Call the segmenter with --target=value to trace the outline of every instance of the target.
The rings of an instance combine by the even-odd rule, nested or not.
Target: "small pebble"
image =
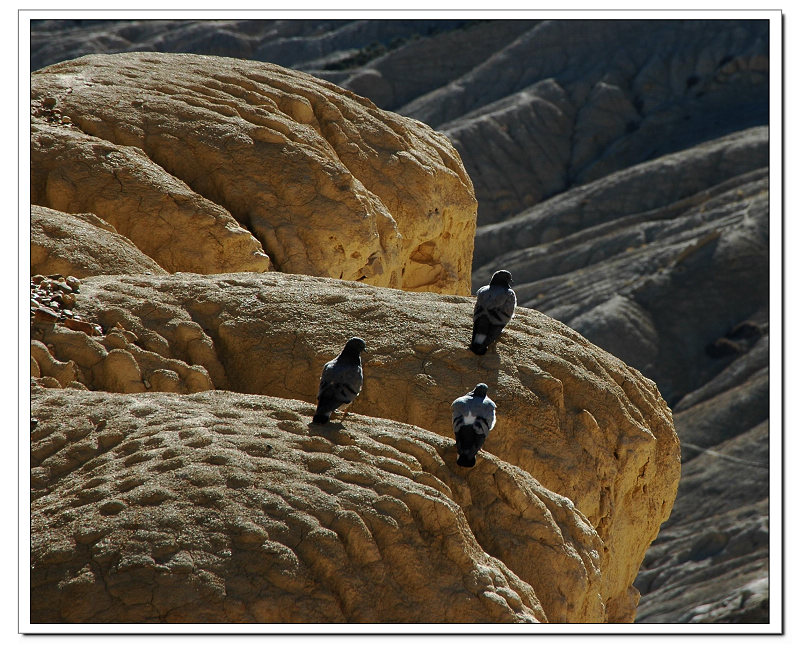
[[[39,321],[48,322],[57,322],[59,317],[57,313],[48,308],[44,307],[39,307],[34,313],[34,319]]]

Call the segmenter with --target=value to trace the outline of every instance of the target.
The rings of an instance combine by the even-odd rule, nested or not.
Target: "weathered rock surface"
[[[176,349],[182,351],[186,361],[172,355],[163,337],[148,332],[138,344],[139,337],[118,323],[105,329],[103,336],[97,336],[57,323],[35,321],[32,327],[31,359],[33,383],[46,387],[75,387],[126,393],[151,391],[160,392],[188,393],[214,389],[211,374],[222,387],[227,385],[225,374],[213,351],[213,344],[197,325],[186,324],[174,325],[171,331],[176,340]],[[65,365],[69,364],[69,372],[54,374],[49,371]]]
[[[266,60],[324,77],[371,99],[380,106],[418,119],[445,133],[456,146],[473,183],[480,207],[479,224],[488,224],[514,215],[553,195],[631,166],[768,120],[768,21],[728,20],[539,20],[491,21],[298,20],[292,21],[104,21],[92,25],[47,21],[32,27],[31,68],[88,53],[141,49],[209,53]]]
[[[501,267],[513,270],[519,302],[557,318],[655,380],[663,396],[672,407],[683,450],[683,476],[673,514],[649,552],[637,586],[643,594],[637,619],[649,622],[768,622],[768,498],[769,213],[768,128],[755,128],[632,168],[557,196],[508,221],[478,228],[476,256],[487,256],[473,274],[473,288],[485,283],[492,271]]]
[[[681,154],[664,157],[564,193],[508,221],[479,228],[473,289],[483,285],[496,268],[512,269],[519,303],[539,310],[567,324],[655,380],[664,398],[673,406],[684,395],[712,379],[731,359],[724,356],[710,357],[706,348],[768,304],[768,129],[756,128],[699,146]]]
[[[314,401],[321,368],[354,333],[367,340],[364,387],[352,411],[414,424],[451,439],[450,402],[480,381],[487,382],[498,407],[498,424],[483,449],[531,474],[548,489],[568,497],[588,519],[604,543],[601,594],[610,621],[632,621],[638,596],[631,586],[645,551],[669,512],[679,476],[678,447],[669,411],[651,382],[562,325],[538,313],[520,309],[493,352],[479,359],[468,350],[472,299],[383,289],[356,283],[273,273],[261,275],[138,277],[94,277],[83,281],[78,309],[107,329],[118,324],[139,339],[126,347],[127,361],[157,355],[159,365],[170,359],[205,368],[214,388]],[[71,361],[69,351],[55,341],[57,359]],[[47,343],[63,337],[57,326],[42,336]],[[130,382],[153,384],[144,370]]]
[[[44,274],[59,274],[81,278],[87,276],[102,274],[166,274],[165,270],[149,257],[144,254],[127,238],[119,234],[113,226],[91,214],[68,214],[41,206],[31,206],[31,275]]]
[[[265,271],[269,269],[269,259],[256,239],[236,222],[228,212],[198,194],[150,160],[139,148],[112,143],[84,133],[69,122],[54,121],[49,106],[55,98],[38,98],[33,101],[31,156],[31,202],[67,213],[93,213],[114,227],[116,231],[130,239],[140,251],[170,272],[183,270],[204,273],[239,271]]]
[[[555,21],[542,21],[480,65],[442,87],[396,109],[444,132],[455,144],[472,179],[481,208],[478,224],[487,224],[514,215],[548,197],[640,163],[768,120],[768,26],[766,21]]]
[[[61,61],[92,53],[139,51],[186,52],[209,55],[228,56],[274,62],[285,67],[312,61],[342,69],[359,49],[396,39],[400,42],[451,30],[479,21],[451,20],[365,20],[316,18],[312,20],[285,19],[231,20],[33,20],[31,34],[31,65],[33,70]]]
[[[40,420],[32,433],[32,536],[31,609],[33,622],[418,622],[468,622],[604,621],[606,608],[600,598],[602,541],[568,499],[545,489],[523,471],[489,454],[469,473],[456,466],[453,441],[406,424],[351,414],[346,425],[311,426],[312,404],[224,392],[138,396],[61,390],[33,392],[32,414]]]
[[[467,294],[477,207],[472,187],[455,150],[444,137],[418,122],[377,109],[372,103],[321,80],[269,64],[203,56],[130,53],[110,56],[89,56],[32,73],[33,132],[32,145],[32,198],[36,203],[71,212],[90,211],[110,222],[168,271],[265,271],[267,261],[243,226],[251,230],[277,270],[349,279],[398,288]],[[226,253],[219,230],[235,233],[247,264]],[[203,252],[217,263],[217,269],[191,267]],[[207,230],[207,239],[219,243],[215,250],[200,236]]]
[[[279,21],[46,21],[32,24],[31,69],[90,52],[142,49],[197,52],[268,59],[327,79],[368,97],[381,107],[422,118],[451,137],[474,183],[482,226],[476,235],[475,282],[485,283],[492,258],[506,256],[531,305],[564,320],[583,335],[654,378],[673,409],[683,448],[686,476],[673,511],[676,521],[667,521],[646,559],[637,587],[643,592],[638,621],[763,621],[769,547],[761,538],[749,554],[732,545],[697,561],[687,554],[701,530],[714,530],[719,543],[751,528],[765,528],[767,444],[742,449],[742,439],[764,437],[769,412],[764,399],[768,341],[764,254],[768,49],[767,22],[742,20],[622,21],[476,21],[459,25],[445,21],[313,20]],[[491,225],[501,230],[505,220],[513,237],[506,241],[487,237]],[[713,524],[703,515],[712,496],[721,516]],[[726,586],[719,589],[714,561],[724,558]],[[667,265],[661,275],[649,262],[650,257]],[[746,455],[724,457],[730,445]],[[748,315],[738,303],[740,293],[744,305],[758,308]],[[653,361],[666,361],[663,375]]]
[[[358,57],[331,62],[331,57],[317,61],[297,60],[283,64],[302,69],[334,82],[374,101],[378,106],[402,112],[402,106],[464,75],[483,63],[538,23],[534,20],[493,20],[489,21],[469,21],[464,25],[455,28],[441,25],[442,21],[429,21],[432,25],[417,25],[418,32],[406,32],[406,39],[383,54],[361,65],[357,65]],[[271,47],[285,56],[290,56],[286,48],[275,42]],[[418,66],[420,61],[435,61],[437,65]],[[330,68],[343,68],[339,72]]]
[[[639,621],[670,623],[764,623],[769,621],[769,408],[769,335],[764,335],[746,352],[731,355],[729,364],[709,382],[683,398],[675,407],[676,428],[681,433],[682,459],[682,478],[674,508],[659,537],[647,553],[636,585],[643,595],[637,615]]]

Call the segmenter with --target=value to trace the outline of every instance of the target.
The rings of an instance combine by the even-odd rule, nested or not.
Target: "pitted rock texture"
[[[31,275],[44,274],[59,274],[81,278],[101,274],[167,274],[165,270],[152,259],[140,251],[127,237],[120,235],[114,227],[91,213],[70,214],[36,205],[31,207]]]
[[[137,337],[139,342],[128,346],[132,356],[147,356],[147,342],[156,344],[162,357],[206,365],[215,388],[314,401],[322,364],[337,354],[346,340],[355,334],[366,340],[364,389],[351,407],[354,412],[414,424],[451,439],[450,403],[479,382],[486,382],[498,407],[497,425],[483,448],[524,470],[548,488],[571,499],[603,539],[602,596],[611,621],[632,621],[638,596],[631,586],[646,548],[669,513],[680,473],[677,441],[669,411],[652,382],[559,323],[531,310],[520,309],[493,351],[479,358],[468,350],[473,299],[427,293],[410,293],[312,277],[270,273],[206,277],[184,274],[167,277],[94,277],[83,282],[77,308],[107,329],[117,324]],[[203,339],[206,363],[191,355],[188,336]]]
[[[45,387],[73,387],[123,393],[158,392],[190,393],[216,388],[212,376],[220,387],[227,387],[225,373],[217,359],[213,344],[197,325],[182,324],[171,330],[176,340],[174,349],[181,352],[183,359],[174,357],[162,336],[147,333],[141,342],[136,334],[125,329],[118,323],[100,335],[75,330],[64,324],[35,321],[32,327],[31,354],[32,383]]]
[[[599,589],[603,553],[599,536],[569,500],[544,488],[526,473],[489,454],[469,473],[455,464],[454,441],[409,425],[351,414],[345,425],[312,426],[313,404],[225,392],[137,396],[68,390],[36,390],[32,398],[32,414],[40,420],[32,433],[32,526],[31,612],[33,622],[323,622],[485,622],[604,621],[606,616]]]
[[[473,181],[480,208],[474,270],[476,287],[486,282],[494,264],[512,269],[528,306],[547,312],[655,380],[674,411],[687,474],[672,514],[649,553],[636,586],[643,592],[637,621],[766,621],[768,544],[765,540],[768,461],[768,294],[764,291],[768,112],[768,22],[748,20],[493,20],[477,21],[325,20],[315,17],[307,20],[33,21],[31,28],[31,69],[91,52],[170,50],[264,59],[316,75],[372,99],[378,106],[424,120],[453,140]],[[714,531],[709,543],[693,543],[709,527]],[[713,574],[724,567],[724,596]],[[707,504],[719,510],[718,522],[705,515]],[[510,238],[499,236],[506,221]]]
[[[32,201],[67,212],[90,211],[111,223],[168,271],[266,271],[265,251],[276,270],[333,277],[407,289],[468,294],[477,206],[472,186],[457,153],[447,139],[421,123],[376,108],[373,103],[327,82],[270,64],[192,55],[134,53],[86,57],[52,66],[32,74]],[[227,242],[217,230],[236,232],[247,264],[218,250]],[[217,263],[217,269],[197,269],[198,249]],[[256,242],[244,226],[261,242],[263,253],[252,246]],[[215,248],[200,239],[205,229]]]

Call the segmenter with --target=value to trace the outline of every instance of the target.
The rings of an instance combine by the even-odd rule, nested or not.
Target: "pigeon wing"
[[[494,428],[496,421],[496,404],[488,397],[484,399],[480,408],[480,412],[485,419],[488,426],[488,431]]]
[[[452,417],[454,432],[458,431],[464,423],[464,419],[469,413],[469,399],[472,398],[468,395],[460,397],[453,402],[451,406],[452,410]]]
[[[483,311],[488,317],[492,325],[504,327],[513,317],[516,304],[516,297],[514,291],[508,288],[498,287],[489,287],[481,302]]]
[[[490,344],[497,340],[505,326],[513,316],[516,306],[516,296],[512,289],[495,286],[485,286],[478,290],[473,317],[473,331],[471,348],[478,354],[484,353]]]
[[[323,368],[318,395],[320,401],[327,400],[333,402],[338,402],[338,405],[352,402],[360,392],[363,382],[363,372],[360,364],[349,364],[336,359],[325,364]]]
[[[480,287],[476,294],[476,300],[474,308],[473,317],[475,320],[485,312],[485,306],[487,299],[487,294],[491,287],[487,285]]]

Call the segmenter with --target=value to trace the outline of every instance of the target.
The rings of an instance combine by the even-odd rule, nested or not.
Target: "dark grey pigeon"
[[[483,445],[490,430],[495,426],[495,403],[487,397],[488,387],[485,383],[478,383],[472,391],[452,402],[453,425],[458,455],[457,464],[466,467],[473,467],[476,462],[476,455]]]
[[[485,354],[490,344],[497,340],[503,329],[514,315],[516,304],[516,295],[510,286],[512,281],[511,273],[506,270],[499,270],[493,274],[490,284],[478,289],[473,317],[473,332],[470,348],[474,353],[481,355]]]
[[[312,422],[325,425],[330,419],[331,413],[342,405],[351,403],[357,396],[362,388],[363,376],[360,353],[366,349],[366,345],[363,339],[355,337],[348,340],[342,352],[335,358],[325,364],[323,368],[317,397],[318,403]]]

